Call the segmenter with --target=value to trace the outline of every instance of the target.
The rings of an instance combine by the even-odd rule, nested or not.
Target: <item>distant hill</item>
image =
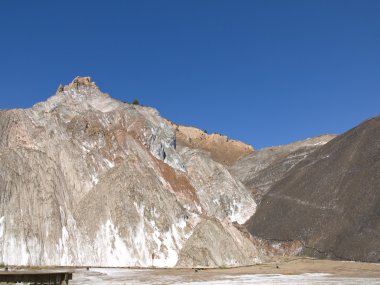
[[[253,236],[269,240],[280,241],[300,241],[303,245],[302,254],[335,259],[356,260],[370,262],[380,262],[380,116],[368,120],[351,130],[337,137],[315,151],[302,160],[279,181],[274,184],[263,198],[257,211],[245,225]]]
[[[230,173],[239,180],[254,194],[256,203],[259,203],[270,187],[282,178],[299,162],[305,158],[310,154],[335,137],[335,135],[322,135],[317,137],[311,138],[286,145],[266,148],[255,151],[239,160],[230,168]]]

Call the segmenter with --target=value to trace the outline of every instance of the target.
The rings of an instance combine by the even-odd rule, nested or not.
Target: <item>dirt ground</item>
[[[282,258],[276,258],[266,263],[257,265],[235,268],[199,269],[136,269],[114,268],[105,268],[75,269],[73,279],[69,284],[76,285],[93,285],[97,284],[112,285],[153,285],[253,285],[264,285],[268,284],[285,285],[310,285],[323,284],[334,285],[338,284],[351,285],[363,284],[370,285],[380,285],[380,264],[375,264],[355,262],[348,262],[325,260],[320,260],[309,258],[284,257]]]
[[[324,260],[302,257],[278,257],[267,263],[251,266],[227,269],[210,269],[206,271],[217,273],[221,273],[234,275],[235,274],[239,275],[244,274],[276,274],[293,275],[307,273],[326,273],[339,276],[352,277],[380,278],[380,264],[356,262],[340,261]]]
[[[263,264],[234,268],[196,269],[180,269],[176,268],[164,269],[118,268],[65,268],[69,271],[73,271],[73,280],[68,284],[77,285],[93,285],[97,284],[110,285],[127,285],[131,284],[138,285],[203,285],[207,284],[216,285],[234,285],[275,284],[279,285],[288,284],[300,285],[311,284],[339,284],[352,285],[361,284],[376,285],[380,284],[380,264],[324,260],[301,257],[277,257]],[[35,268],[35,270],[48,270],[45,268]],[[58,268],[50,268],[49,270],[57,270]],[[22,268],[14,269],[12,270],[19,270]]]

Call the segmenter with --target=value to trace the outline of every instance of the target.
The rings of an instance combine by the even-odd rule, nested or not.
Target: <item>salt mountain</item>
[[[0,263],[13,265],[160,266],[228,266],[257,263],[262,259],[262,253],[249,239],[233,226],[233,221],[242,224],[254,214],[256,206],[252,193],[230,174],[225,166],[253,151],[252,147],[216,134],[209,136],[200,130],[175,125],[160,117],[157,111],[152,108],[127,104],[111,98],[99,90],[89,77],[78,77],[66,87],[60,86],[55,95],[29,109],[0,110]],[[224,164],[221,155],[226,148],[230,154]],[[176,130],[178,135],[180,145],[176,145]]]
[[[217,134],[208,135],[197,128],[180,126],[161,118],[155,109],[127,104],[111,98],[99,90],[89,77],[78,77],[67,86],[59,88],[53,97],[28,109],[2,110],[0,117],[0,262],[9,265],[135,266],[181,267],[206,266],[232,266],[254,264],[273,254],[303,254],[320,257],[379,262],[379,162],[379,116],[340,136],[326,135],[287,145],[255,151],[250,146]]]

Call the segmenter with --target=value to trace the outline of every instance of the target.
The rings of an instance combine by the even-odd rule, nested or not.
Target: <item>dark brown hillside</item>
[[[263,199],[256,213],[246,224],[250,232],[255,236],[267,239],[282,240],[299,240],[305,245],[303,252],[308,255],[331,258],[375,262],[380,262],[380,116],[366,121],[357,127],[334,139],[311,154],[299,163],[282,179],[272,186],[267,195]]]

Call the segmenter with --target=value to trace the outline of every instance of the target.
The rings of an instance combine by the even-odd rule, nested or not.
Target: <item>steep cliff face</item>
[[[203,209],[209,216],[217,218],[221,220],[227,219],[243,224],[249,217],[249,213],[256,211],[256,204],[247,190],[240,182],[235,179],[223,165],[211,159],[208,153],[197,149],[183,148],[180,153],[186,167],[189,179],[196,190]]]
[[[380,243],[380,148],[380,117],[376,117],[341,135],[321,147],[301,161],[282,179],[275,183],[264,197],[256,213],[246,224],[252,234],[261,238],[280,241],[300,241],[303,246],[303,254],[336,259],[358,260],[369,262],[380,262],[380,255],[379,251]]]
[[[201,150],[183,147],[179,153],[176,147],[176,129],[159,115],[155,109],[122,103],[101,92],[89,77],[78,77],[69,85],[58,89],[56,94],[44,102],[38,103],[30,109],[0,111],[0,263],[19,265],[65,265],[122,266],[196,266],[194,259],[204,265],[221,266],[231,264],[238,265],[257,262],[260,258],[249,240],[238,231],[232,229],[231,222],[243,223],[254,213],[256,205],[250,192],[227,171],[223,165],[211,159],[209,155]],[[220,249],[215,246],[215,237],[239,243],[225,255],[214,258]],[[189,250],[189,245],[201,242],[210,251],[200,259],[199,252]],[[214,231],[217,235],[201,235],[200,226],[205,225]],[[197,236],[202,236],[202,241],[197,240]]]
[[[335,135],[324,135],[316,137],[282,146],[271,147],[259,150],[252,153],[237,161],[233,166],[229,168],[231,174],[244,184],[255,196],[255,201],[259,203],[264,195],[267,193],[271,186],[282,178],[298,163],[332,139],[336,137]]]

